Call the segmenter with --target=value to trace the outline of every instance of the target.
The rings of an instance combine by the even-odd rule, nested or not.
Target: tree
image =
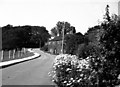
[[[64,30],[64,34],[70,33],[71,30],[72,33],[76,33],[75,27],[71,26],[70,23],[66,22],[63,21],[63,22],[58,21],[55,27],[51,29],[51,31],[54,37],[55,36],[62,36],[63,34],[63,28]]]
[[[51,29],[51,35],[54,37],[58,35],[58,33],[56,27],[55,27]]]
[[[18,38],[16,33],[13,31],[15,31],[12,25],[9,25],[2,27],[2,48],[3,50],[7,50],[17,48],[17,44],[16,43],[18,42]]]
[[[102,32],[98,32],[98,33],[100,36],[99,40],[99,44],[102,45],[102,48],[100,52],[100,54],[99,58],[97,53],[96,56],[92,61],[93,65],[92,66],[94,70],[98,73],[97,79],[98,79],[97,81],[99,86],[108,86],[112,87],[116,85],[120,84],[120,82],[118,78],[118,77],[120,73],[120,64],[119,66],[120,62],[120,58],[119,60],[120,52],[120,33],[119,35],[120,31],[120,21],[119,17],[117,18],[116,14],[112,19],[109,15],[109,12],[108,7],[110,6],[107,6],[106,9],[106,19],[104,19],[108,21],[105,21],[99,26],[101,31],[102,29],[103,31],[101,35],[99,34]],[[92,40],[96,43],[98,41]]]
[[[69,34],[65,36],[65,47],[66,53],[74,55],[72,54],[74,54],[75,56],[78,48],[78,45],[84,42],[84,35],[83,37],[82,33],[78,32],[78,33],[71,35],[73,34]]]
[[[111,20],[109,14],[109,5],[107,5],[105,10],[106,12],[104,18],[106,20],[109,22]]]
[[[79,53],[82,55],[79,55],[85,57],[83,58],[91,57],[91,63],[92,71],[93,71],[97,74],[93,77],[95,77],[94,82],[92,82],[92,84],[96,83],[98,87],[99,86],[106,87],[106,86],[113,87],[119,84],[120,84],[120,79],[118,79],[118,78],[120,74],[120,56],[120,24],[120,18],[115,15],[112,19],[109,15],[109,7],[107,4],[106,11],[106,17],[105,21],[98,26],[95,26],[89,29],[85,36],[88,40],[85,42],[88,42],[80,45],[79,46]]]
[[[32,30],[31,42],[35,44],[36,42],[37,47],[41,47],[45,45],[44,44],[48,41],[48,38],[50,38],[50,36],[48,32],[45,27],[41,26],[43,27],[36,26],[34,26],[33,25]]]
[[[23,26],[16,26],[16,31],[18,32],[16,32],[19,38],[19,45],[20,43],[22,47],[30,47],[31,43],[30,45],[30,39],[32,34],[30,33],[32,33],[31,26],[30,25],[27,25]]]
[[[2,27],[2,37],[3,41],[2,46],[3,44],[3,49],[7,49],[5,50],[12,49],[16,49],[24,47],[29,47],[27,48],[34,47],[39,47],[44,45],[47,41],[50,36],[48,32],[45,27],[41,26],[43,27],[37,26],[32,26],[28,25],[22,26],[15,26],[13,27],[12,25],[9,25]]]
[[[70,29],[74,35],[76,32],[76,30],[74,26],[71,26],[71,29]]]
[[[105,79],[106,83],[107,84],[111,86],[116,86],[114,85],[120,84],[118,77],[120,73],[120,58],[119,60],[120,54],[120,43],[119,45],[120,41],[120,22],[119,22],[120,20],[112,20],[111,18],[111,20],[107,22],[107,24],[105,23],[101,24],[101,26],[104,30],[105,32],[101,37],[100,42],[103,46],[102,55],[106,61],[103,66],[104,68],[103,67],[103,72],[102,74],[104,78],[102,79]]]

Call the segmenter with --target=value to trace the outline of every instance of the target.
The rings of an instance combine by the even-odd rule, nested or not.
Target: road
[[[48,72],[51,71],[53,62],[55,57],[55,55],[52,55],[39,50],[40,49],[35,49],[34,51],[42,55],[41,56],[41,57],[38,58],[33,60],[28,61],[14,65],[7,67],[2,69],[2,84],[5,85],[53,85],[55,84],[51,81],[49,75],[48,77]]]

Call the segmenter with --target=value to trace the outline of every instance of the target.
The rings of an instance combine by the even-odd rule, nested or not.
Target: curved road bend
[[[51,70],[52,66],[55,56],[56,55],[47,54],[49,53],[43,53],[45,52],[38,50],[40,49],[35,49],[34,51],[42,55],[39,58],[32,60],[21,63],[11,66],[2,69],[2,84],[5,85],[53,85],[55,84],[51,81],[49,75],[48,77],[48,72]]]

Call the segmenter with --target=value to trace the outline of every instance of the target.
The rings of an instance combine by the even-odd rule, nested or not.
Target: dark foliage
[[[90,27],[86,34],[85,35],[84,39],[84,43],[78,45],[72,45],[76,43],[76,39],[72,39],[76,37],[75,36],[71,36],[70,43],[71,44],[70,46],[71,48],[75,48],[75,46],[79,47],[78,48],[77,54],[80,59],[83,58],[87,58],[89,55],[91,58],[91,63],[92,71],[96,72],[96,75],[95,73],[93,81],[91,81],[94,86],[105,87],[113,87],[119,84],[120,84],[120,78],[118,78],[120,74],[120,40],[120,17],[119,17],[115,15],[113,18],[109,16],[109,8],[108,4],[106,8],[105,21],[99,25],[95,26],[91,28]],[[72,49],[72,52],[70,53],[75,53],[73,52],[77,49]],[[67,50],[70,51],[70,49]],[[73,40],[73,44],[72,42]]]
[[[45,45],[39,50],[48,51],[48,47],[49,46]]]
[[[78,45],[84,42],[84,36],[80,33],[75,33],[77,34],[72,34],[74,35],[70,34],[66,35],[65,38],[65,49],[67,54],[70,54],[75,55],[78,48]]]
[[[40,47],[44,46],[45,42],[47,42],[47,41],[50,36],[48,32],[45,27],[41,26],[43,27],[37,26],[31,26],[27,25],[23,26],[15,26],[13,27],[12,25],[9,25],[2,27],[2,49],[4,50],[15,49],[24,47],[31,48]]]
[[[61,81],[57,83],[58,85],[58,87],[81,87],[115,87],[116,85],[120,85],[120,16],[119,18],[116,14],[112,17],[109,16],[109,5],[107,5],[106,10],[105,8],[106,12],[104,19],[106,19],[99,25],[97,25],[91,28],[87,31],[84,36],[79,34],[78,36],[77,34],[71,35],[66,35],[65,38],[65,45],[66,53],[74,55],[76,53],[80,61],[86,59],[90,58],[90,68],[88,69],[89,73],[84,73],[83,76],[87,77],[84,79],[85,78],[80,79],[85,81],[83,81],[79,82],[84,84],[78,86],[78,84],[72,84],[76,82],[71,82],[72,86],[66,85],[68,80],[70,80],[69,75],[71,74],[67,73],[67,75],[65,72],[66,68],[70,68],[71,66],[70,67],[62,63],[63,65],[62,67],[57,63],[59,67],[57,67],[62,69],[61,70],[57,72],[63,72],[64,73],[66,74],[62,75],[59,73],[60,75],[58,76],[57,77],[57,81]],[[77,71],[75,67],[72,67],[74,68],[69,70],[70,72],[73,71],[72,74],[75,73],[73,79],[75,76],[75,79],[81,75],[77,76],[77,74],[81,74],[75,71]],[[85,69],[81,71],[84,72],[85,70]],[[64,57],[66,58],[64,59],[70,59],[68,58]],[[63,77],[61,78],[59,80],[59,77]],[[60,58],[64,58],[63,56]],[[71,63],[67,63],[68,65]],[[61,63],[61,62],[62,61],[58,62]],[[64,82],[66,83],[61,83]],[[73,58],[72,60],[74,60]],[[65,70],[63,70],[64,68]],[[64,76],[65,75],[67,76]]]
[[[105,79],[108,81],[109,79],[110,81],[109,85],[114,85],[118,84],[119,80],[117,78],[120,73],[120,57],[119,59],[120,55],[120,21],[119,16],[117,21],[114,20],[114,19],[107,22],[108,23],[104,23],[100,26],[103,27],[105,30],[105,32],[103,36],[102,36],[100,41],[102,45],[103,43],[104,47],[102,54],[103,56],[104,54],[105,58],[107,61],[104,65],[105,69],[104,67],[104,71],[105,73],[103,75],[106,73],[109,78]]]

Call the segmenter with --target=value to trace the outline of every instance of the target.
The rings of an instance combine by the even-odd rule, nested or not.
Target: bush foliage
[[[50,74],[52,74],[52,80],[60,87],[75,87],[84,86],[87,84],[84,84],[84,82],[88,84],[89,84],[89,81],[86,79],[89,78],[90,70],[90,65],[89,61],[90,62],[89,58],[87,58],[83,60],[78,60],[77,56],[73,55],[70,55],[64,54],[62,55],[58,55],[55,59],[53,67],[53,71],[51,72],[54,72]]]
[[[109,72],[112,70],[108,69],[108,66],[105,66],[107,62],[107,60],[102,57],[95,58],[91,56],[90,56],[85,59],[78,59],[77,56],[73,55],[64,54],[62,55],[58,55],[55,59],[53,66],[53,71],[50,73],[49,74],[51,77],[53,82],[55,82],[58,86],[59,87],[99,87],[97,86],[102,87],[112,87],[118,84],[119,82],[118,75],[114,73],[108,73],[109,70]]]
[[[67,49],[69,48],[68,53],[69,54],[60,55],[56,57],[53,67],[53,74],[52,72],[53,77],[52,77],[54,82],[60,87],[113,87],[117,85],[120,85],[120,43],[120,17],[114,15],[114,17],[110,17],[108,21],[107,17],[105,21],[104,21],[99,25],[93,27],[89,29],[87,33],[84,35],[84,39],[83,43],[75,44],[77,43],[76,36],[73,40],[74,42],[73,48],[77,48],[78,46],[78,49],[74,49],[68,47]],[[72,47],[72,39],[67,38],[69,39],[68,40],[67,44],[71,43],[70,44],[69,46]],[[74,52],[78,56],[73,55],[69,55],[73,53],[70,52]]]

